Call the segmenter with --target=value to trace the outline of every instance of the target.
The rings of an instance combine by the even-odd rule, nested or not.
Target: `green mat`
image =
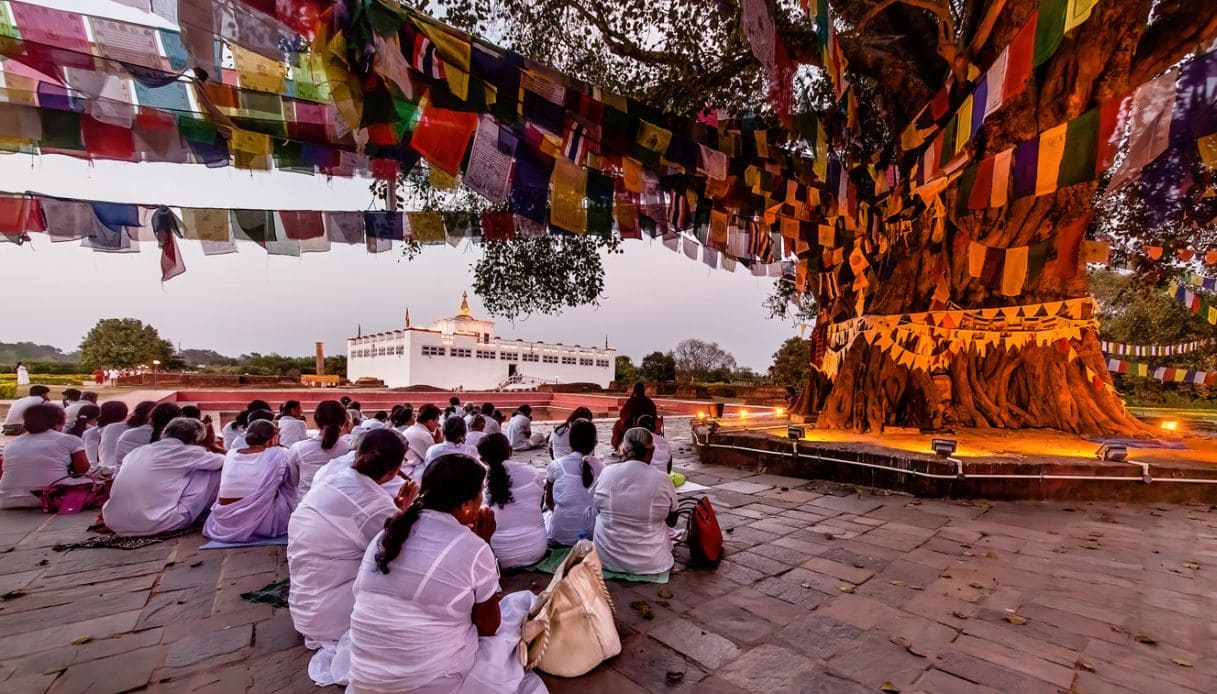
[[[241,598],[248,601],[261,604],[267,604],[277,608],[287,608],[290,585],[289,578],[272,583],[260,589],[241,594]]]
[[[525,570],[550,574],[554,574],[571,551],[571,547],[557,547],[551,549],[547,555],[540,561],[526,568]],[[670,578],[670,571],[666,571],[656,574],[642,574],[624,573],[603,569],[603,578],[637,582],[664,584],[668,583]]]

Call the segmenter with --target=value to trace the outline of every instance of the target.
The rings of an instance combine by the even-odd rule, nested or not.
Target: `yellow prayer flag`
[[[961,151],[966,143],[970,141],[973,103],[973,96],[969,95],[964,101],[957,112],[957,122],[955,132],[956,140],[954,150],[957,152]]]
[[[636,193],[643,193],[643,180],[641,163],[637,160],[627,156],[622,158],[622,165],[625,191]]]
[[[182,208],[182,216],[184,229],[183,234],[185,239],[218,242],[226,242],[232,239],[230,227],[230,214],[228,210],[208,208]]]
[[[722,249],[726,247],[727,243],[729,220],[729,214],[723,210],[712,209],[710,213],[710,233],[709,237],[710,245]]]
[[[1217,134],[1213,134],[1201,138],[1197,140],[1197,144],[1202,162],[1205,168],[1210,171],[1217,170]]]
[[[445,237],[443,218],[440,212],[412,212],[405,215],[409,226],[409,240],[424,243],[444,243]]]
[[[267,155],[273,153],[273,145],[269,135],[232,127],[230,135],[230,144],[233,150],[255,155]]]
[[[769,152],[767,138],[767,131],[763,130],[755,130],[755,139],[758,158],[769,159]]]
[[[1058,178],[1065,146],[1066,132],[1068,123],[1061,124],[1042,133],[1039,138],[1038,161],[1036,180],[1036,196],[1054,193],[1058,186]]]
[[[241,87],[280,95],[286,91],[286,66],[284,62],[271,59],[233,43],[228,45],[231,51]]]
[[[968,273],[971,278],[979,278],[982,274],[987,248],[983,245],[971,240],[968,245]]]
[[[1085,22],[1089,17],[1093,8],[1097,5],[1099,0],[1068,0],[1064,22],[1064,27],[1063,31],[1067,32]]]
[[[587,185],[587,171],[582,167],[564,158],[555,159],[555,164],[551,179],[550,221],[555,226],[573,233],[587,233],[587,210],[585,204]]]
[[[640,120],[640,125],[636,141],[640,145],[648,150],[662,154],[668,149],[672,135],[671,131],[643,120]]]
[[[471,58],[471,45],[468,37],[456,35],[437,23],[419,21],[419,27],[436,48],[444,62],[444,72],[450,91],[461,100],[468,98],[469,73]]]
[[[1028,270],[1029,246],[1008,248],[1005,253],[1001,287],[1002,296],[1017,296],[1021,294]]]
[[[457,177],[449,174],[437,166],[428,165],[428,169],[429,183],[435,188],[439,190],[456,190],[459,185]]]

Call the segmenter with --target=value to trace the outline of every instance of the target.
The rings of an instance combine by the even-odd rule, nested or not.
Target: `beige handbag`
[[[585,674],[607,659],[621,653],[621,644],[614,620],[613,602],[603,579],[601,563],[592,542],[581,539],[575,546],[554,575],[547,588],[537,599],[522,630],[521,658],[526,668],[535,669],[560,677],[575,677]]]

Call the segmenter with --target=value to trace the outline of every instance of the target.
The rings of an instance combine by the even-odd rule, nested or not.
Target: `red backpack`
[[[695,566],[716,567],[723,557],[723,535],[709,497],[701,497],[697,499],[687,499],[681,502],[679,513],[688,515],[686,543],[690,549],[690,563]]]

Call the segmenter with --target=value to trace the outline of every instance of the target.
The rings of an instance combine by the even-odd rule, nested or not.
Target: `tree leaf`
[[[888,680],[883,682],[880,686],[880,690],[887,693],[892,694],[897,694],[902,690],[891,681]]]
[[[1193,664],[1188,660],[1183,658],[1176,657],[1172,658],[1172,662],[1179,666],[1186,667],[1193,667]]]
[[[1016,625],[1023,625],[1027,624],[1028,620],[1020,615],[1016,614],[1009,614],[1004,617],[1010,623]]]

